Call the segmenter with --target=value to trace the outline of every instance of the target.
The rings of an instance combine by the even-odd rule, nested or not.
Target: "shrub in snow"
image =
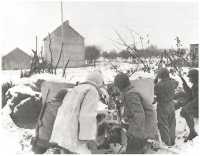
[[[6,97],[6,92],[15,85],[12,83],[12,81],[8,82],[7,82],[2,85],[2,108],[5,106],[9,97],[7,95]]]
[[[56,81],[47,81],[39,79],[34,79],[34,81],[26,81],[15,86],[7,90],[8,91],[4,94],[6,98],[7,107],[9,108],[9,114],[11,117],[16,126],[21,127],[19,128],[31,129],[35,128],[36,124],[42,105],[42,103],[49,101],[53,98],[54,98],[57,93],[63,89],[66,89],[71,88],[75,85],[67,83]],[[49,91],[48,97],[46,97],[47,95],[48,89]],[[58,98],[63,98],[62,95],[58,94],[61,96]],[[8,85],[5,86],[8,88]]]
[[[5,95],[8,97],[7,104],[9,106],[7,106],[10,110],[9,114],[13,121],[17,126],[21,128],[32,129],[34,128],[41,109],[42,104],[41,100],[41,96],[40,92],[33,91],[31,87],[30,86],[22,85],[16,85],[8,90]]]
[[[42,106],[41,102],[41,98],[37,97],[28,97],[20,102],[19,104],[14,107],[13,111],[10,115],[14,122],[18,127],[27,129],[31,129],[35,128],[38,117]]]
[[[11,97],[9,100],[9,105],[12,111],[13,111],[15,107],[19,104],[20,104],[21,101],[31,96],[29,94],[25,94],[21,93],[20,92],[13,96],[9,93],[11,92],[8,92],[7,96],[8,94],[10,98]]]

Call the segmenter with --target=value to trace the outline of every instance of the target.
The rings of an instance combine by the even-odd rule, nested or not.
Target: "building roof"
[[[82,36],[82,35],[69,25],[69,21],[67,19],[64,23],[63,21],[63,27],[64,31],[67,29],[69,29],[77,35],[83,39],[85,38]],[[55,30],[50,33],[51,34],[55,33],[56,32],[61,32],[62,30],[62,25],[58,26]],[[47,36],[42,40],[46,40],[48,38],[48,34]]]
[[[190,44],[190,46],[198,46],[200,44]]]
[[[6,55],[3,56],[2,59],[8,58],[12,58],[16,56],[22,56],[23,58],[26,57],[31,59],[32,57],[25,52],[19,48],[16,48],[14,49]]]

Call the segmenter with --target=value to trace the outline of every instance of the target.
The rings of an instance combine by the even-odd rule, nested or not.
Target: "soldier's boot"
[[[192,140],[193,139],[197,136],[199,135],[193,130],[191,131],[190,132],[188,136],[184,141],[185,142],[189,141],[187,140]]]
[[[198,136],[197,132],[195,131],[194,124],[194,120],[192,116],[188,113],[186,111],[182,110],[181,112],[181,116],[184,117],[188,126],[190,131],[189,135],[185,138],[184,142],[188,142],[186,141],[191,140],[197,136]]]

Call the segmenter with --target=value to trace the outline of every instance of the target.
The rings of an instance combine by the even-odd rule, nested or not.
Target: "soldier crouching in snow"
[[[175,95],[175,89],[177,88],[178,84],[178,82],[170,78],[169,73],[169,71],[165,68],[161,68],[157,75],[156,79],[161,79],[159,82],[155,84],[155,92],[157,103],[157,112],[158,126],[162,140],[166,145],[171,146],[175,144],[175,131],[176,125],[175,112],[175,108],[174,104],[173,99]]]
[[[188,97],[186,102],[184,106],[182,107],[181,114],[182,117],[185,118],[186,121],[189,128],[190,132],[186,139],[183,141],[187,142],[188,140],[192,140],[193,138],[197,136],[197,132],[195,131],[194,124],[194,118],[198,118],[198,107],[199,103],[198,96],[198,70],[194,69],[193,69],[189,71],[188,76],[191,83],[193,84],[191,88],[189,88],[186,82],[182,77],[181,75],[180,75],[183,82],[183,87],[185,92]]]
[[[81,154],[97,153],[97,144],[95,143],[97,131],[97,122],[96,118],[97,112],[97,104],[100,99],[99,91],[99,87],[103,85],[103,79],[102,75],[98,72],[93,72],[88,75],[85,83],[81,83],[70,91],[64,98],[62,104],[58,110],[53,129],[51,137],[50,142],[55,143],[62,148],[63,153],[83,153]]]
[[[141,94],[137,92],[137,91],[134,86],[129,79],[129,77],[125,74],[121,73],[116,76],[114,81],[114,85],[120,90],[122,98],[122,102],[124,106],[124,111],[123,115],[122,115],[127,125],[127,134],[128,140],[126,152],[128,154],[141,154],[146,152],[147,142],[148,136],[147,138],[145,132],[146,125],[148,125],[146,122],[146,114],[147,110],[145,108],[144,100]],[[151,111],[150,110],[147,114],[150,112],[150,116],[153,116],[154,116],[155,112]],[[153,131],[157,128],[153,128],[152,131]],[[153,123],[151,124],[155,123],[156,126],[156,122],[150,122]],[[150,127],[151,127],[155,127],[151,125]],[[153,121],[153,117],[151,118]]]

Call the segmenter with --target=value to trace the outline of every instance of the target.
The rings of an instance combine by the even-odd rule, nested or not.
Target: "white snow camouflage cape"
[[[87,154],[87,153],[91,153],[89,149],[86,146],[86,141],[89,140],[96,140],[97,124],[96,118],[97,112],[97,104],[99,100],[99,95],[97,89],[93,86],[89,84],[83,84],[76,87],[66,95],[61,106],[58,110],[57,116],[55,121],[54,126],[51,137],[50,142],[54,142],[58,144],[58,145],[67,149],[71,151],[71,152]]]

